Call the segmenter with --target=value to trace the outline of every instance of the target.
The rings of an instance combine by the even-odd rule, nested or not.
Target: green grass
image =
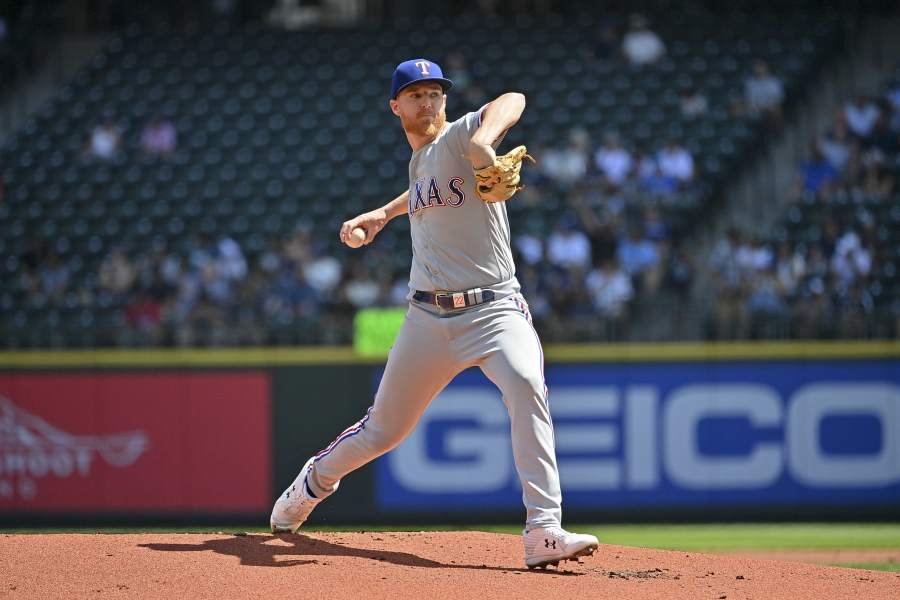
[[[900,572],[900,564],[896,563],[836,563],[831,566],[834,566],[859,569],[895,572]]]
[[[607,543],[625,545],[670,549],[702,551],[788,549],[881,548],[900,548],[900,523],[876,523],[854,524],[832,523],[761,523],[757,524],[645,525],[618,525],[587,527],[588,531]]]

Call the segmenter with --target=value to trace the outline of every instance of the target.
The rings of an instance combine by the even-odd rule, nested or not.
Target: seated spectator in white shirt
[[[694,176],[694,162],[690,153],[674,139],[668,142],[665,147],[660,150],[657,157],[659,169],[664,176],[672,177],[682,183],[690,182]]]
[[[819,146],[822,154],[830,165],[838,172],[842,172],[849,159],[854,142],[850,135],[846,119],[843,110],[834,116],[832,129],[822,137]]]
[[[549,262],[554,265],[565,269],[574,268],[580,268],[586,270],[590,266],[591,258],[591,246],[590,241],[586,234],[579,228],[577,220],[574,216],[568,214],[560,218],[554,230],[547,239],[546,248],[546,255]]]
[[[764,271],[772,267],[774,258],[772,251],[758,236],[753,236],[738,247],[735,258],[737,265],[742,273],[747,276]]]
[[[616,259],[611,257],[602,262],[599,267],[591,271],[586,278],[585,285],[590,295],[593,306],[600,316],[615,319],[626,318],[629,305],[634,296],[634,291],[630,277],[620,268]]]
[[[617,134],[607,134],[604,139],[604,144],[596,152],[594,158],[595,165],[604,176],[607,183],[614,188],[621,186],[628,178],[632,171],[634,164],[631,154],[621,146]]]
[[[840,284],[848,286],[868,276],[871,270],[872,262],[872,254],[869,249],[863,246],[858,235],[852,231],[848,231],[838,240],[831,262],[831,269]]]
[[[632,284],[649,293],[654,292],[658,287],[662,273],[660,257],[657,245],[645,238],[641,230],[635,226],[628,229],[628,235],[619,241],[616,254],[622,269],[632,280]]]
[[[143,129],[141,137],[141,148],[144,154],[149,157],[159,157],[164,158],[169,156],[176,150],[177,144],[177,133],[174,124],[163,118],[160,114],[155,114]]]
[[[651,30],[645,17],[636,14],[629,17],[629,31],[623,36],[622,51],[627,61],[634,65],[642,65],[655,63],[665,55],[666,51],[665,45],[659,36]]]
[[[880,115],[880,108],[866,96],[861,94],[852,103],[848,103],[845,108],[845,113],[849,129],[856,136],[862,139],[867,139],[871,134]]]
[[[558,185],[564,188],[569,188],[583,179],[586,174],[589,159],[588,150],[590,140],[587,132],[582,129],[574,129],[570,132],[567,145],[562,148],[548,149],[539,165],[544,174]]]
[[[771,73],[768,63],[762,60],[757,60],[754,64],[753,73],[745,82],[745,100],[748,112],[752,115],[767,113],[776,117],[780,116],[781,106],[784,99],[784,92],[783,85],[780,79]]]
[[[121,135],[113,117],[107,116],[101,124],[94,128],[89,138],[86,143],[84,151],[87,156],[103,160],[111,160],[117,156],[121,143]]]

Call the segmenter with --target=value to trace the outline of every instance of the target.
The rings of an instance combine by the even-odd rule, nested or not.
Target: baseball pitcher
[[[393,74],[389,103],[411,146],[408,189],[382,207],[344,222],[339,233],[342,241],[350,245],[353,230],[362,228],[368,245],[389,221],[405,213],[410,220],[413,252],[406,318],[389,356],[374,402],[365,416],[306,462],[295,480],[274,503],[270,523],[273,532],[297,530],[318,503],[337,490],[342,477],[402,443],[434,397],[461,371],[477,365],[500,390],[510,417],[514,460],[523,490],[526,518],[524,533],[525,561],[528,567],[542,567],[593,553],[599,545],[595,536],[570,533],[561,528],[561,493],[554,447],[554,435],[545,386],[541,345],[515,274],[505,202],[519,190],[519,172],[527,151],[523,145],[500,157],[494,152],[508,129],[517,123],[525,107],[525,97],[518,93],[505,93],[478,110],[448,123],[445,115],[446,93],[453,85],[434,61],[416,58],[399,64]]]

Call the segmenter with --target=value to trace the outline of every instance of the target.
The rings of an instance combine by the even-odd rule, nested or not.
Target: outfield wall
[[[546,367],[567,519],[638,520],[681,518],[900,518],[900,342],[877,343],[673,344],[549,347]],[[363,416],[375,393],[383,364],[382,358],[362,358],[345,348],[164,351],[0,353],[0,520],[8,524],[79,520],[149,521],[248,519],[265,521],[273,496],[292,480],[302,462]],[[430,406],[417,429],[399,448],[343,480],[340,492],[316,510],[315,523],[338,523],[519,521],[524,513],[509,441],[508,420],[497,390],[474,368],[461,374]]]

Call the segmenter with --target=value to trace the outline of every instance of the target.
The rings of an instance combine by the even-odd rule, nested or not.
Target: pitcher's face
[[[423,82],[408,86],[399,93],[397,99],[390,101],[392,112],[400,118],[402,126],[407,133],[415,136],[433,138],[440,132],[446,120],[446,97],[441,86],[433,82]]]

